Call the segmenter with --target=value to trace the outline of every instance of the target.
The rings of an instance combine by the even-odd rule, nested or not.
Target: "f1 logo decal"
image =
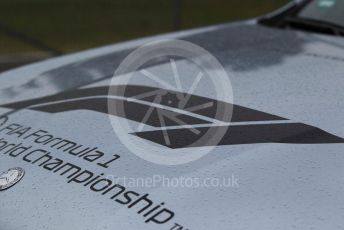
[[[124,107],[125,112],[111,112],[111,115],[120,117],[146,125],[153,129],[136,132],[130,134],[173,149],[189,147],[196,147],[220,145],[231,145],[265,143],[306,144],[319,144],[344,143],[344,139],[313,126],[297,122],[275,115],[238,105],[232,105],[233,113],[230,121],[224,118],[218,122],[214,122],[215,108],[228,106],[227,103],[195,95],[188,95],[189,101],[184,112],[176,110],[178,103],[178,96],[182,92],[178,92],[146,86],[127,85],[125,86],[115,86],[119,88],[125,87],[125,95],[108,95],[108,87],[100,87],[86,88],[65,92],[50,96],[7,104],[0,106],[17,110],[23,108],[50,113],[58,113],[76,110],[87,110],[106,114],[110,113],[107,106],[110,99],[112,103],[121,103]],[[221,130],[226,129],[220,142],[213,143],[209,141],[205,142],[196,142],[202,135],[210,130]],[[161,99],[157,103],[152,96],[157,93],[161,94]],[[164,114],[166,119],[162,122],[160,114]],[[146,115],[150,109],[150,117]],[[168,143],[165,139],[168,134]],[[193,145],[190,143],[198,143]]]

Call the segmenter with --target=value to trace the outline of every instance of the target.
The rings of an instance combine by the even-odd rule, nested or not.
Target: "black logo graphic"
[[[189,146],[203,134],[212,129],[226,129],[225,135],[219,143],[208,142],[203,144],[201,143],[194,147],[222,145],[230,145],[264,143],[317,144],[344,143],[344,139],[329,133],[319,128],[305,124],[292,121],[282,117],[245,107],[238,105],[233,105],[233,114],[230,122],[224,118],[223,121],[229,123],[223,126],[219,126],[206,119],[200,118],[214,118],[216,110],[220,106],[224,107],[228,103],[194,95],[186,95],[190,98],[184,108],[192,108],[198,105],[213,105],[196,110],[188,110],[188,114],[175,112],[175,108],[178,108],[178,96],[184,93],[163,89],[163,99],[159,103],[161,106],[155,108],[148,120],[146,118],[144,124],[155,128],[151,131],[146,131],[131,133],[133,135],[173,149],[182,148]],[[110,115],[122,117],[132,121],[141,122],[147,111],[150,107],[146,102],[153,102],[154,98],[149,96],[151,92],[161,91],[161,89],[152,87],[133,85],[128,85],[124,86],[117,86],[120,90],[125,87],[124,99],[108,97],[120,95],[108,95],[109,87],[98,87],[79,89],[73,91],[69,91],[50,96],[7,104],[0,106],[5,108],[20,109],[26,108],[28,109],[50,113],[57,113],[78,110],[88,110],[102,113],[109,114],[108,106],[108,99],[112,104],[120,103],[124,106],[125,110],[121,112],[113,112]],[[182,121],[184,125],[174,119],[166,120],[163,126],[159,120],[157,110],[163,110]],[[146,93],[147,97],[141,97],[140,100],[145,103],[129,100],[138,95],[145,95]],[[163,131],[168,133],[169,139],[168,145],[164,140]],[[197,134],[191,130],[198,130]],[[188,115],[191,113],[197,116]],[[190,126],[185,129],[185,125]]]

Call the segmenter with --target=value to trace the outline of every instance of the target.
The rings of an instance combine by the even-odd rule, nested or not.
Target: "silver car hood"
[[[344,101],[344,38],[293,31],[285,31],[258,25],[252,21],[205,28],[136,40],[48,60],[0,74],[0,113],[8,115],[8,120],[0,119],[0,140],[36,149],[47,149],[52,157],[73,163],[98,175],[103,174],[116,177],[141,178],[163,175],[167,177],[187,177],[196,178],[231,177],[233,185],[229,187],[184,187],[162,186],[133,188],[140,195],[148,194],[154,205],[160,205],[174,213],[173,219],[162,225],[138,214],[139,208],[129,208],[78,183],[69,183],[68,179],[31,162],[23,160],[23,155],[13,157],[0,148],[0,172],[15,167],[22,167],[26,173],[22,180],[10,189],[0,192],[0,230],[67,229],[178,229],[176,223],[188,229],[341,229],[344,225],[343,217],[344,203],[343,193],[344,185],[343,169],[344,157],[342,150],[344,146]],[[230,143],[224,142],[203,158],[185,165],[163,166],[148,162],[130,153],[121,143],[112,130],[108,116],[101,112],[87,109],[79,109],[53,113],[27,107],[44,98],[49,101],[49,97],[87,88],[106,86],[120,62],[134,49],[147,42],[167,38],[175,38],[192,42],[204,48],[214,55],[230,73],[234,97],[234,104],[257,112],[257,116],[268,117],[262,124],[274,124],[276,120],[284,120],[286,124],[300,124],[300,142],[298,138],[285,140],[285,134],[289,132],[289,128],[279,131],[284,141],[276,140],[276,133],[264,140],[260,139],[265,134],[258,132],[247,140]],[[91,148],[95,148],[104,153],[103,164],[117,154],[121,156],[120,160],[106,168],[66,153],[23,138],[18,133],[9,135],[10,127],[24,127],[31,132],[42,130],[56,137],[61,137]],[[312,129],[317,134],[301,136]]]

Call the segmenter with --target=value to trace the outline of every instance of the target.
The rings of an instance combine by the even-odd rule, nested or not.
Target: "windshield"
[[[308,4],[299,12],[298,17],[301,18],[309,19],[327,22],[335,24],[344,27],[344,0],[313,0]]]

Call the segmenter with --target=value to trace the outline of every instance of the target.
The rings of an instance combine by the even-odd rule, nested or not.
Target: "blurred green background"
[[[262,15],[272,11],[284,5],[288,0],[4,0],[3,0],[0,0],[0,71],[29,62],[53,56],[136,38],[167,32],[250,18]]]

